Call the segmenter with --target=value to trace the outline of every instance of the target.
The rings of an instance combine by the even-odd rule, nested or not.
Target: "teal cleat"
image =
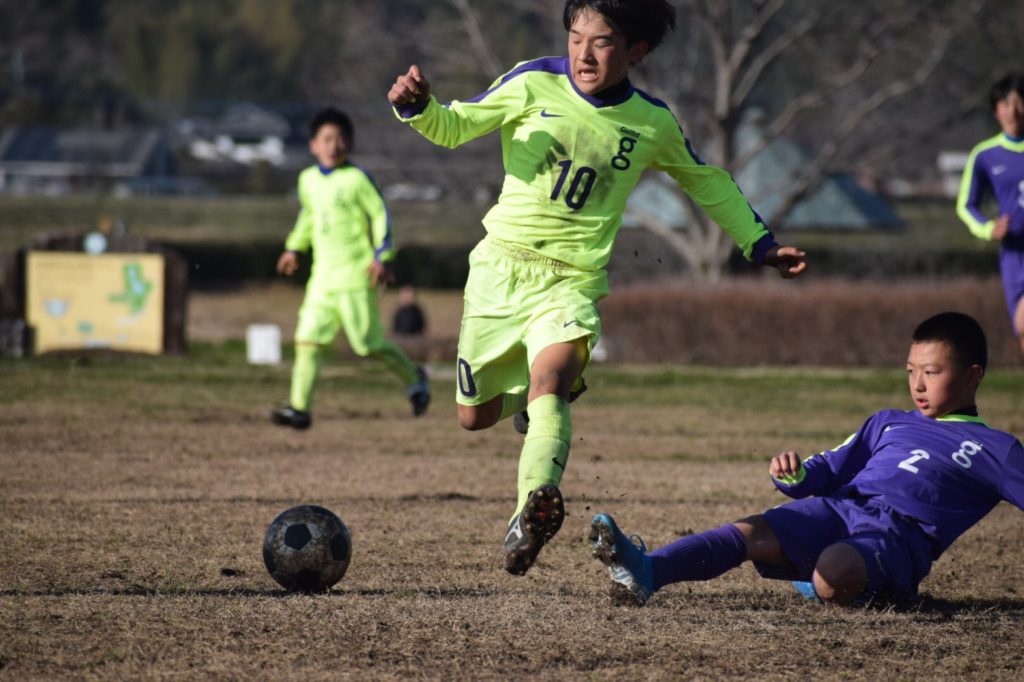
[[[806,581],[792,581],[792,585],[799,594],[808,600],[819,601],[819,598],[816,593],[813,583]]]
[[[599,513],[593,517],[589,539],[593,548],[593,555],[608,567],[609,575],[614,584],[612,596],[615,602],[643,606],[654,593],[652,563],[651,558],[646,555],[646,548],[642,540],[636,536],[629,538],[620,530],[612,518],[608,514]]]

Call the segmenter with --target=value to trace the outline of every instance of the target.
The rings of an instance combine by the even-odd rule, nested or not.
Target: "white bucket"
[[[247,359],[250,364],[276,365],[281,363],[281,335],[280,326],[273,324],[253,324],[248,326],[246,335],[247,343]]]

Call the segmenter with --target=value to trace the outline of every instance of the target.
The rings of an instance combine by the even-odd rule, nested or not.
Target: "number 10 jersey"
[[[442,105],[434,98],[425,103],[397,106],[396,113],[432,142],[452,148],[500,128],[505,178],[499,201],[484,218],[484,227],[493,237],[586,271],[606,267],[628,198],[646,167],[664,170],[736,242],[747,259],[762,262],[765,252],[775,244],[771,234],[726,171],[700,161],[668,106],[627,83],[611,88],[612,96],[594,97],[580,91],[571,78],[567,57],[549,57],[521,63],[476,98]]]

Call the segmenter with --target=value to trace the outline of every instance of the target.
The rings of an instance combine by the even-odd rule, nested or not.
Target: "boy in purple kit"
[[[897,601],[913,600],[932,563],[964,532],[979,521],[1003,499],[1024,510],[1024,447],[1014,436],[987,426],[978,415],[974,397],[987,367],[987,346],[983,331],[973,317],[949,311],[924,320],[914,332],[907,362],[910,392],[916,411],[884,410],[873,415],[843,444],[802,461],[795,451],[784,452],[771,459],[770,472],[777,489],[796,500],[704,533],[688,536],[651,552],[627,538],[608,514],[598,513],[592,520],[593,554],[607,566],[619,597],[643,605],[657,589],[675,582],[712,579],[750,559],[763,577],[807,582],[805,594],[840,606],[879,598]]]
[[[1024,74],[1011,74],[994,84],[990,93],[990,102],[1002,133],[980,143],[972,150],[965,168],[957,201],[957,213],[977,238],[1000,242],[1000,267],[1008,310],[1012,325],[1024,354]],[[992,194],[998,206],[998,217],[989,220],[982,211],[982,204],[988,194]]]

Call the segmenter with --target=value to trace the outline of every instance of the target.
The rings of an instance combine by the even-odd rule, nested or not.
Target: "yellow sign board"
[[[157,254],[90,254],[42,251],[28,253],[26,269],[26,318],[35,331],[35,349],[38,353],[67,349],[98,348],[157,354],[163,351],[164,257]]]

